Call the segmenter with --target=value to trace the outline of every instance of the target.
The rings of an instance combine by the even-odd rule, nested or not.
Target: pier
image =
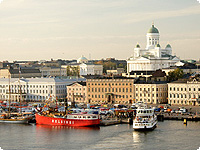
[[[157,113],[158,119],[159,121],[168,120],[182,120],[186,119],[188,121],[200,121],[200,115],[193,115],[181,114],[173,113],[175,114],[171,113],[173,114],[167,113],[159,113],[158,115]]]

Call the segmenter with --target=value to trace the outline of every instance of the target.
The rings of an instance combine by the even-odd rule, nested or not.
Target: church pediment
[[[172,60],[179,61],[181,60],[179,58],[175,56]]]
[[[148,60],[149,62],[149,59],[144,57],[140,57],[137,59],[135,60],[141,61],[145,61],[143,60],[147,61]]]
[[[26,81],[24,79],[20,79],[20,84],[26,84]],[[14,83],[19,84],[19,80],[15,80],[17,81],[14,81]]]

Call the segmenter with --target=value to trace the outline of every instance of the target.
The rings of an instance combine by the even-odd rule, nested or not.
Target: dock
[[[157,113],[158,119],[159,121],[168,120],[182,120],[182,122],[185,118],[187,121],[200,121],[200,116],[198,115],[193,115],[179,114],[173,113],[175,114],[163,113],[159,113],[158,115]]]
[[[110,119],[105,119],[101,120],[100,125],[101,126],[107,126],[121,124],[132,124],[132,120],[128,118],[121,119],[113,118],[108,118]]]

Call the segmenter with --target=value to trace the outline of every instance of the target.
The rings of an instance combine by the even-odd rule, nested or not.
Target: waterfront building
[[[166,82],[154,82],[150,83],[146,82],[144,83],[136,82],[134,86],[135,86],[135,102],[141,101],[145,103],[152,104],[161,104],[166,103],[168,102],[167,98],[168,94],[168,86]]]
[[[134,80],[136,79],[117,76],[108,77],[102,76],[86,76],[86,82],[88,98],[88,102],[94,104],[100,104],[104,103],[113,104],[130,104],[133,102],[134,96]]]
[[[20,80],[17,78],[11,78],[9,83],[9,78],[0,78],[0,100],[8,100],[9,96],[9,92],[10,94],[12,102],[13,101],[19,101],[21,95],[23,101],[43,101],[51,99],[52,100],[61,99],[65,99],[67,95],[66,90],[66,86],[78,80],[76,79],[68,79],[48,78],[20,78]],[[79,81],[83,80],[84,82],[84,79],[78,79]],[[9,84],[10,86],[10,93],[9,90]]]
[[[150,77],[139,77],[136,81],[134,85],[135,89],[135,102],[141,101],[145,103],[152,104],[156,104],[167,103],[168,91],[168,87],[167,83],[168,79],[165,72],[161,70],[156,70],[158,71],[153,72]]]
[[[74,82],[74,83],[67,85],[67,100],[72,102],[79,103],[87,103],[87,91],[86,82]]]
[[[198,78],[194,78],[192,79],[183,79],[169,83],[168,84],[168,103],[174,105],[200,105],[200,79]]]
[[[166,68],[172,66],[177,62],[181,60],[176,56],[173,56],[172,53],[172,48],[170,44],[167,44],[165,48],[161,48],[160,41],[159,42],[160,35],[158,29],[152,23],[152,26],[148,31],[146,36],[147,40],[147,44],[145,49],[142,49],[139,44],[136,45],[133,52],[133,56],[127,59],[127,73],[129,73],[132,71],[154,71],[158,69]]]

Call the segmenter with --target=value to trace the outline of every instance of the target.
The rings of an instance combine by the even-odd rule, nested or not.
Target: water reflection
[[[67,130],[65,129],[70,130],[100,130],[100,127],[96,126],[98,127],[78,127],[64,126],[57,126],[43,125],[36,125],[36,129],[37,131],[40,130],[46,130],[44,129],[49,130],[59,130],[57,131],[62,130]]]
[[[135,132],[134,130],[133,135],[133,142],[137,142],[135,143],[140,142],[139,132]]]
[[[149,134],[154,131],[133,131],[133,142],[141,142],[141,139],[143,139]]]

